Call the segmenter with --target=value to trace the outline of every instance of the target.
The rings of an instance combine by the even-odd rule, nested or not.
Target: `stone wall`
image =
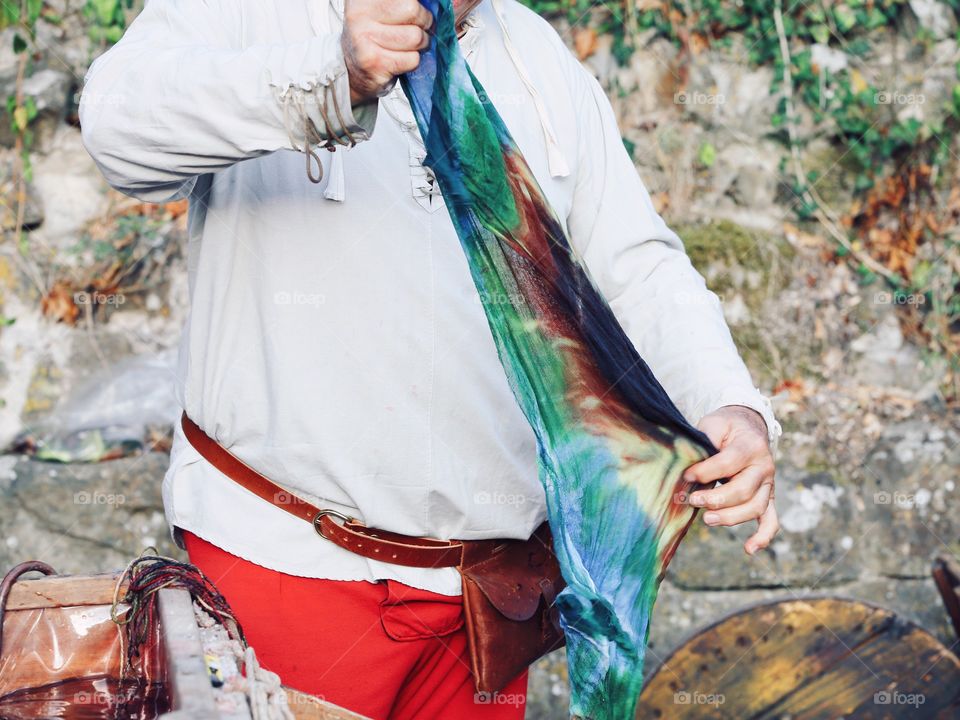
[[[934,554],[960,551],[956,490],[960,450],[960,422],[939,391],[946,365],[903,336],[899,308],[877,287],[863,286],[847,265],[835,261],[817,228],[798,224],[779,168],[784,152],[768,123],[778,99],[770,93],[772,69],[750,67],[737,43],[683,59],[668,41],[647,35],[623,68],[613,60],[610,39],[601,37],[587,63],[610,90],[624,136],[632,145],[639,170],[667,219],[685,240],[693,260],[722,299],[732,331],[761,389],[773,395],[785,432],[779,451],[777,503],[784,529],[771,548],[750,559],[740,547],[750,529],[709,529],[698,521],[681,547],[661,591],[650,642],[650,666],[665,658],[680,641],[725,613],[764,599],[822,593],[849,596],[894,608],[951,644],[954,639],[928,571]],[[0,246],[0,315],[13,321],[0,329],[0,442],[4,447],[82,387],[85,378],[102,377],[124,357],[155,354],[175,345],[186,307],[185,267],[180,252],[185,220],[180,211],[147,213],[107,190],[80,144],[74,98],[93,53],[78,8],[61,3],[62,26],[41,26],[37,55],[24,90],[36,99],[34,178],[29,187],[27,254],[9,239]],[[66,573],[119,568],[147,545],[175,555],[164,524],[158,489],[167,458],[161,451],[100,463],[49,463],[12,453],[0,457],[0,568],[30,557],[47,560]],[[141,286],[94,313],[83,307],[75,325],[54,322],[57,305],[49,300],[56,280],[92,277],[133,242],[157,267],[138,267]],[[943,79],[958,58],[952,28],[935,14],[924,18],[937,39],[925,56],[904,55],[901,47],[878,45],[869,59],[878,72],[895,70],[928,93],[924,112],[936,112],[950,88]],[[541,661],[532,676],[529,718],[563,718],[566,690],[562,657]],[[851,184],[829,143],[812,143],[809,153],[825,169],[832,198],[849,196]],[[0,81],[9,95],[15,75],[9,31],[0,35]],[[12,138],[0,132],[0,166],[10,168]],[[6,170],[4,227],[12,225],[12,188]],[[700,155],[705,143],[716,150],[708,168]]]

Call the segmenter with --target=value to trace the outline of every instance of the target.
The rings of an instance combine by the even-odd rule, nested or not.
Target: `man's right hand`
[[[344,14],[344,27],[341,40],[351,91],[351,104],[356,105],[371,101],[389,92],[398,76],[417,67],[420,60],[420,51],[429,46],[429,32],[434,18],[417,0],[346,0]]]

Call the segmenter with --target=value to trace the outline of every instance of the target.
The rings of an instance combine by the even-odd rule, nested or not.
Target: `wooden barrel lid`
[[[324,701],[317,697],[286,687],[288,704],[296,720],[370,720],[365,717],[340,707]]]
[[[836,598],[808,598],[766,603],[741,610],[709,626],[672,653],[649,679],[638,701],[636,719],[762,719],[816,720],[835,719],[960,718],[960,660],[928,632],[888,610],[858,601]]]

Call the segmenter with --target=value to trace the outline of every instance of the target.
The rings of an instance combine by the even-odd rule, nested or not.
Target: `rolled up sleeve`
[[[376,120],[377,104],[351,109],[349,81],[337,33],[318,35],[298,43],[239,47],[241,4],[214,0],[150,0],[120,41],[92,64],[86,77],[79,109],[83,142],[111,186],[120,191],[147,201],[162,202],[188,195],[197,176],[223,169],[234,163],[282,149],[304,150],[310,124],[321,141],[349,134],[358,142],[370,137]],[[325,109],[330,125],[323,121],[321,108]],[[331,105],[336,97],[340,114]]]

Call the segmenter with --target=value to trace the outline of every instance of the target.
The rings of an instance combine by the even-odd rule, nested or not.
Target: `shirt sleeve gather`
[[[110,185],[120,191],[148,202],[164,202],[187,195],[195,184],[196,178],[278,150],[300,150],[349,137],[356,143],[370,137],[376,116],[376,106],[351,109],[348,77],[337,32],[317,34],[290,43],[242,45],[243,4],[210,0],[151,0],[115,46],[96,59],[87,73],[79,110],[84,144]]]
[[[319,47],[315,61],[319,70],[304,74],[295,69],[291,72],[284,68],[270,82],[276,100],[283,112],[283,121],[292,148],[309,154],[314,148],[335,149],[337,145],[351,146],[371,137],[376,123],[378,103],[369,103],[352,107],[349,78],[339,40],[334,34],[326,37],[326,47]]]
[[[724,406],[741,405],[757,411],[766,422],[770,446],[775,449],[781,432],[768,399],[755,387],[727,326],[719,299],[708,287],[685,253],[682,241],[659,215],[623,144],[611,104],[596,80],[577,64],[571,72],[571,87],[577,91],[579,144],[574,202],[568,221],[573,245],[643,359],[688,421],[696,425],[703,416]]]

